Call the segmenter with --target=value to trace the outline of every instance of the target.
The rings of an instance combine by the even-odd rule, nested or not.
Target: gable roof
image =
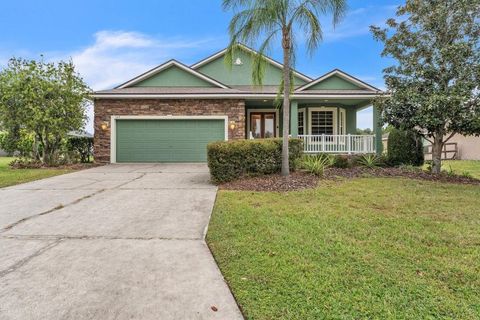
[[[324,81],[333,77],[338,77],[351,83],[356,86],[360,89],[365,90],[377,92],[381,92],[381,90],[373,86],[369,85],[369,84],[338,69],[335,69],[331,71],[308,83],[296,89],[295,92],[301,92],[306,90]]]
[[[172,59],[132,79],[116,87],[115,89],[122,89],[130,87],[152,77],[157,74],[172,67],[176,67],[198,78],[215,86],[219,88],[228,89],[228,86],[197,71],[173,59]]]
[[[190,66],[193,69],[197,69],[225,55],[228,49],[226,48]],[[283,64],[265,55],[264,56],[267,62],[280,69],[283,70],[284,68]],[[307,82],[311,82],[313,79],[298,71],[293,70],[294,75],[299,78]],[[259,54],[257,51],[243,44],[238,44],[238,47],[244,50],[249,53],[254,54]]]

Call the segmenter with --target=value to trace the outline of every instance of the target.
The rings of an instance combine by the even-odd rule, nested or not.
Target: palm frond
[[[267,63],[265,56],[271,47],[271,43],[278,33],[279,31],[278,29],[273,31],[268,35],[267,35],[265,39],[258,49],[258,54],[253,55],[252,74],[252,78],[255,85],[262,85],[266,67]]]

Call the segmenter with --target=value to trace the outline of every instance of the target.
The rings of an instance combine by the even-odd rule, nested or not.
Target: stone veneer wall
[[[229,139],[245,139],[245,102],[242,100],[232,100],[228,99],[220,100],[205,100],[183,99],[168,100],[150,99],[96,99],[94,103],[94,127],[95,131],[94,140],[94,151],[95,161],[101,163],[110,163],[110,127],[105,131],[101,129],[101,124],[107,121],[110,125],[111,116],[142,115],[167,116],[167,115],[180,116],[196,116],[227,115],[229,121],[235,121],[237,129],[229,130]]]

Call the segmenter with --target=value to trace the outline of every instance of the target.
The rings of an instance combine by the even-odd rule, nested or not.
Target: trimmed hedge
[[[246,175],[252,176],[259,175],[276,173],[281,171],[281,159],[282,139],[260,139],[258,140],[240,140],[213,142],[207,145],[208,163],[213,183],[219,183],[231,181]],[[303,144],[301,139],[290,139],[289,150],[289,162],[291,168],[295,168],[295,165],[301,157],[303,153]]]
[[[422,166],[424,163],[424,151],[421,137],[416,133],[412,131],[394,129],[389,133],[387,149],[387,156],[389,164],[394,166],[401,165],[405,165]]]

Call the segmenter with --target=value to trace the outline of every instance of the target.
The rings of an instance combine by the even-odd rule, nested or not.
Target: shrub
[[[93,137],[81,137],[73,136],[68,138],[67,143],[67,148],[68,152],[73,153],[73,157],[78,157],[82,163],[86,163],[90,161],[90,157],[93,156]],[[72,156],[69,157],[72,158]]]
[[[22,157],[27,157],[33,155],[34,143],[34,138],[32,133],[28,133],[24,130],[20,130],[15,136],[9,132],[0,132],[0,149],[4,150],[9,156],[16,154],[20,155]]]
[[[312,174],[316,175],[317,176],[323,176],[325,169],[330,166],[332,162],[331,159],[335,159],[333,157],[322,155],[307,155],[302,158],[301,164],[301,168]]]
[[[361,166],[373,169],[373,168],[377,168],[383,166],[384,164],[383,158],[374,154],[367,154],[361,156],[357,159],[357,163]]]
[[[262,139],[260,140],[240,140],[213,142],[207,146],[208,164],[213,182],[218,183],[231,181],[245,175],[259,175],[276,173],[281,170],[281,159],[282,139]],[[290,139],[289,149],[290,153],[290,167],[294,169],[303,152],[303,145],[301,139]]]
[[[9,166],[14,169],[35,169],[44,167],[44,163],[43,165],[39,160],[24,158],[17,158],[19,159],[15,159],[9,163]]]
[[[388,138],[388,150],[387,155],[389,164],[397,166],[402,164],[407,165],[421,166],[424,162],[424,156],[422,140],[420,136],[414,132],[396,129],[392,129]]]
[[[336,156],[332,156],[333,160],[332,167],[344,169],[349,167],[348,156],[342,155],[334,155]]]

